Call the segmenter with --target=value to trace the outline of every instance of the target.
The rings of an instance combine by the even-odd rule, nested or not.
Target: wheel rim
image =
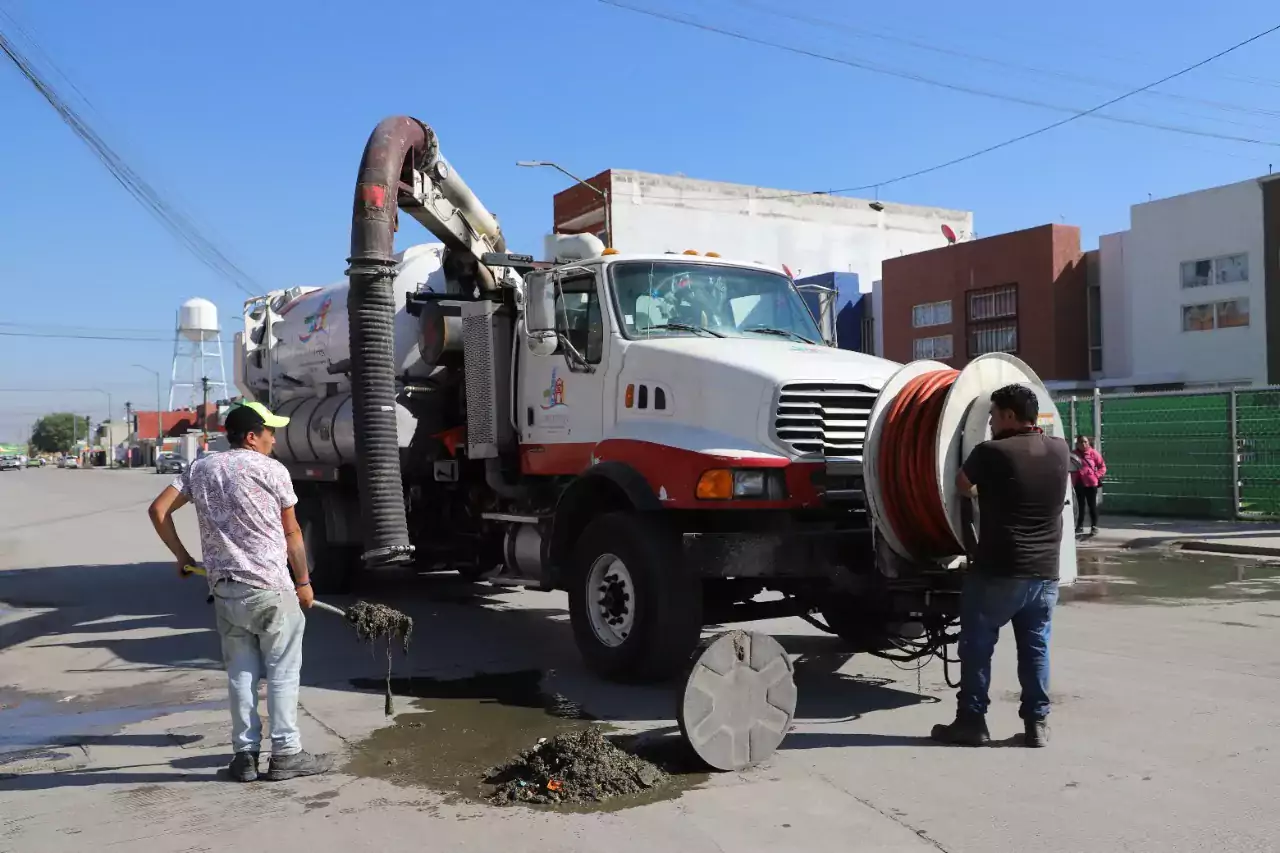
[[[634,582],[624,562],[613,554],[603,554],[594,561],[587,579],[586,597],[588,614],[593,632],[598,640],[607,647],[616,648],[626,641],[634,627],[635,615],[635,591]]]

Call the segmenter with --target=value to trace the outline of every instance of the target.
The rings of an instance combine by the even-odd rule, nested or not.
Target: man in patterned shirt
[[[262,735],[257,693],[260,677],[267,677],[272,753],[266,778],[273,781],[325,773],[333,767],[332,755],[312,755],[302,750],[297,719],[305,609],[313,603],[303,539],[295,515],[296,498],[287,469],[271,457],[276,431],[290,420],[273,414],[263,405],[252,401],[231,409],[224,424],[231,450],[199,459],[173,481],[150,506],[149,514],[158,534],[176,558],[180,575],[196,562],[178,537],[171,513],[189,502],[197,507],[203,564],[214,601],[230,695],[234,757],[229,768],[233,779],[244,782],[256,781]]]

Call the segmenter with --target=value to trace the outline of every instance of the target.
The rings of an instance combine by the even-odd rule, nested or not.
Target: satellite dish
[[[947,224],[941,224],[941,230],[945,238],[948,242],[948,244],[955,244],[957,240],[957,237],[953,229]]]

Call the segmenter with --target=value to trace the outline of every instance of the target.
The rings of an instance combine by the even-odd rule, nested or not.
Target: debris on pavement
[[[651,762],[621,749],[604,737],[601,727],[593,726],[581,730],[563,733],[537,744],[506,765],[491,769],[485,782],[496,787],[487,799],[498,804],[522,803],[531,804],[578,804],[603,802],[615,797],[637,794],[663,786],[671,780],[668,774]]]

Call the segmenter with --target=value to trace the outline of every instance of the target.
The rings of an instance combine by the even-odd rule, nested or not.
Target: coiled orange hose
[[[950,529],[936,478],[938,428],[946,396],[960,371],[945,369],[924,374],[909,381],[890,406],[882,430],[877,472],[881,486],[884,513],[893,532],[909,553],[918,558],[953,556],[964,551]]]

